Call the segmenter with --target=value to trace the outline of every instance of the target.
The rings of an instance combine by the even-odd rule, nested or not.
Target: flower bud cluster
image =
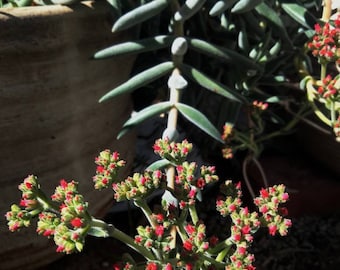
[[[261,189],[260,194],[254,201],[259,210],[260,215],[256,212],[250,212],[247,207],[243,207],[241,199],[242,194],[240,182],[234,185],[231,181],[226,181],[221,190],[224,197],[217,200],[216,205],[217,210],[224,216],[230,216],[232,223],[230,227],[230,236],[220,242],[218,238],[214,236],[207,238],[205,225],[200,221],[195,207],[196,199],[200,199],[200,192],[207,184],[218,181],[214,166],[203,166],[199,168],[195,162],[190,163],[184,160],[193,146],[186,141],[179,143],[170,143],[167,139],[155,141],[154,151],[173,163],[174,169],[174,184],[167,186],[165,176],[160,170],[146,171],[142,174],[137,173],[121,182],[116,180],[117,168],[124,166],[125,162],[119,159],[119,155],[115,152],[111,154],[108,150],[102,152],[96,160],[97,166],[97,174],[94,179],[99,189],[111,184],[114,191],[115,200],[133,199],[136,206],[140,207],[150,224],[137,227],[137,234],[134,239],[104,222],[91,217],[88,212],[88,206],[83,197],[78,191],[78,183],[74,181],[68,182],[62,179],[50,199],[41,191],[36,176],[28,176],[19,187],[23,194],[20,206],[14,204],[6,215],[11,232],[29,225],[33,217],[38,217],[37,232],[46,237],[54,239],[58,252],[70,253],[83,250],[86,234],[102,237],[111,236],[123,241],[146,257],[145,269],[149,270],[196,269],[216,269],[225,264],[225,269],[253,269],[254,255],[248,251],[253,239],[253,234],[262,226],[268,227],[271,235],[280,234],[284,236],[291,225],[291,221],[280,216],[281,209],[278,204],[286,202],[289,197],[283,185],[279,185],[266,189]],[[167,189],[162,198],[162,207],[156,208],[158,213],[152,213],[145,198],[157,188]],[[133,260],[128,259],[114,266],[116,270],[121,269],[130,270],[139,267]]]
[[[340,15],[334,20],[334,26],[331,25],[331,23],[327,22],[322,26],[319,24],[315,24],[315,34],[313,37],[312,41],[307,44],[307,48],[311,51],[313,55],[319,59],[320,63],[324,63],[335,62],[339,63],[340,59],[340,45],[339,41],[340,29]]]
[[[122,182],[118,183],[112,183],[112,187],[115,193],[114,196],[115,200],[118,201],[134,199],[144,197],[148,195],[153,191],[160,186],[164,176],[161,171],[158,170],[154,171],[146,171],[142,174],[138,173],[134,173],[132,177],[130,176]]]
[[[61,179],[59,185],[60,186],[57,186],[53,195],[51,195],[51,199],[56,202],[62,202],[70,198],[76,193],[77,193],[77,183],[74,181],[72,181],[68,183],[65,179]]]
[[[219,179],[218,175],[216,175],[216,170],[215,166],[207,166],[203,165],[200,169],[200,173],[201,177],[197,179],[196,184],[197,187],[201,189],[203,189],[204,188],[206,184],[211,184],[209,183],[217,182]]]
[[[130,270],[135,269],[135,265],[129,262],[125,262],[121,261],[116,263],[113,265],[113,270]]]
[[[176,164],[180,164],[185,161],[187,155],[191,152],[192,148],[192,144],[185,140],[179,143],[173,142],[169,142],[171,141],[167,138],[163,139],[157,139],[153,147],[155,153],[159,155],[159,156],[172,162]]]
[[[321,84],[318,88],[317,91],[320,96],[320,97],[334,101],[340,101],[340,90],[338,85],[337,82],[339,78],[338,75],[336,78],[332,78],[332,76],[331,75],[327,75],[321,82]]]
[[[227,197],[223,198],[218,198],[216,202],[216,207],[217,211],[219,211],[221,215],[225,217],[229,215],[241,206],[242,203],[241,198],[242,195],[241,190],[241,185],[242,184],[238,183],[234,185],[231,180],[227,180],[225,184],[221,186],[221,192]]]
[[[11,207],[11,211],[7,212],[5,216],[8,222],[8,226],[9,230],[13,232],[16,231],[20,230],[20,228],[29,226],[32,218],[31,214],[27,210],[23,209],[21,209],[18,205],[14,204]]]
[[[288,232],[288,228],[291,227],[292,223],[290,219],[284,218],[280,215],[282,211],[279,205],[286,202],[289,198],[289,194],[285,192],[285,185],[276,185],[265,189],[261,189],[260,196],[254,199],[255,205],[259,208],[259,212],[261,213],[263,218],[261,220],[262,226],[267,226],[269,230],[269,234],[275,236],[277,233],[284,237]]]
[[[225,123],[225,125],[223,127],[222,139],[226,142],[230,140],[232,135],[233,135],[233,125],[229,123]]]
[[[27,227],[34,217],[38,217],[37,228],[38,233],[48,238],[53,237],[56,244],[58,252],[71,253],[75,251],[81,251],[83,247],[84,241],[91,219],[87,212],[87,204],[77,190],[77,183],[73,181],[68,183],[63,178],[60,182],[60,185],[56,187],[55,191],[50,201],[41,190],[36,177],[31,175],[26,178],[19,188],[22,192],[22,200],[20,204],[24,209],[12,204],[11,211],[6,214],[8,222],[9,229],[13,231],[17,230],[24,226]]]
[[[229,269],[252,269],[252,264],[254,260],[254,255],[248,252],[249,247],[253,241],[253,234],[260,228],[260,222],[258,218],[258,213],[254,212],[250,213],[247,207],[242,207],[241,195],[242,195],[240,182],[234,185],[231,181],[226,181],[221,190],[224,195],[226,196],[225,199],[218,199],[216,205],[218,210],[222,216],[230,216],[233,224],[231,227],[231,235],[229,239],[236,247],[234,253],[230,257],[232,264],[226,268]]]
[[[37,194],[40,188],[40,187],[37,181],[37,177],[33,175],[29,175],[24,179],[23,183],[20,184],[18,188],[22,192],[22,196],[19,206],[14,203],[11,207],[11,211],[7,212],[5,216],[8,222],[9,230],[12,231],[16,231],[23,227],[28,227],[30,224],[32,218],[39,213],[42,209],[37,199]],[[32,211],[36,209],[36,211]],[[24,209],[20,208],[23,207]]]
[[[64,252],[68,254],[77,251],[81,251],[84,244],[87,231],[89,227],[90,219],[87,212],[88,207],[88,203],[84,201],[84,199],[82,195],[78,193],[78,184],[74,181],[68,182],[62,179],[59,186],[57,186],[54,193],[51,197],[53,201],[60,203],[58,215],[52,212],[42,212],[39,217],[37,232],[46,236],[54,235],[54,240],[57,246],[57,252]]]
[[[111,151],[107,149],[101,152],[100,152],[99,156],[95,158],[95,162],[97,165],[96,171],[96,175],[93,177],[94,185],[95,189],[101,189],[109,187],[112,183],[116,181],[118,175],[119,169],[125,166],[126,162],[119,157],[119,153],[115,152],[111,153]]]
[[[170,242],[172,238],[169,232],[171,224],[172,223],[164,218],[163,214],[153,214],[152,218],[155,222],[154,226],[138,226],[137,231],[138,235],[135,236],[135,243],[136,243],[145,247],[149,250],[154,249],[158,250],[165,254],[169,253],[171,249],[170,246]]]
[[[27,210],[31,210],[36,208],[40,205],[39,204],[37,200],[37,193],[40,188],[40,187],[37,181],[37,177],[32,175],[29,175],[29,176],[25,178],[23,182],[19,185],[19,189],[22,193],[22,198],[20,202],[20,206],[24,207]]]
[[[193,253],[202,252],[206,251],[209,247],[209,243],[206,239],[206,229],[205,225],[201,223],[195,226],[195,225],[189,223],[185,226],[185,230],[187,233],[188,237],[187,239],[183,241],[183,250],[186,252]]]
[[[260,111],[263,111],[267,109],[268,107],[268,103],[267,103],[260,101],[255,100],[252,104],[254,108]]]
[[[176,167],[175,186],[175,191],[174,191],[176,198],[180,200],[180,204],[181,208],[185,208],[186,204],[193,205],[195,202],[196,197],[197,193],[197,189],[194,185],[195,180],[195,176],[194,174],[198,165],[194,162],[191,163],[185,162],[181,165],[177,165]]]
[[[182,209],[190,205],[194,205],[197,197],[199,193],[206,185],[215,181],[218,181],[218,177],[215,173],[215,167],[211,166],[201,166],[200,171],[200,176],[196,178],[195,174],[197,169],[197,165],[194,161],[190,163],[186,161],[179,165],[176,166],[175,189],[174,191],[177,199],[180,201],[179,204],[181,209]]]
[[[235,132],[232,124],[228,123],[224,123],[226,124],[223,126],[222,140],[226,143],[226,146],[222,148],[222,155],[225,159],[229,159],[233,158],[233,149],[229,145],[232,141],[234,137],[234,132]]]

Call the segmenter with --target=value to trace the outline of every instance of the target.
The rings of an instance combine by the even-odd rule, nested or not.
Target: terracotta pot
[[[61,178],[78,181],[81,191],[90,205],[91,212],[98,216],[105,212],[112,199],[112,191],[100,192],[93,189],[92,177],[95,171],[94,157],[102,150],[106,148],[120,151],[122,157],[131,165],[134,155],[134,134],[128,134],[119,141],[115,139],[124,121],[128,118],[132,108],[130,96],[124,96],[102,104],[97,103],[100,97],[128,77],[134,59],[126,57],[99,61],[91,60],[91,56],[98,50],[125,39],[127,34],[113,35],[110,30],[114,19],[106,2],[89,2],[70,7],[54,6],[1,9],[0,14],[0,135],[0,159],[1,177],[0,216],[4,216],[5,212],[9,210],[11,204],[20,202],[20,193],[17,189],[18,184],[29,174],[37,175],[44,189],[51,194]],[[1,224],[0,269],[33,269],[49,263],[60,255],[55,252],[55,247],[52,241],[36,234],[33,229],[24,229],[18,233],[10,233],[6,227],[6,221],[2,217]],[[131,171],[128,165],[122,173],[122,177]]]

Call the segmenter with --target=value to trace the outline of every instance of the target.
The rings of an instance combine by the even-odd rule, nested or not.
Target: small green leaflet
[[[100,227],[96,227],[92,226],[91,227],[88,232],[88,236],[89,235],[97,237],[109,237],[109,235],[107,231]]]

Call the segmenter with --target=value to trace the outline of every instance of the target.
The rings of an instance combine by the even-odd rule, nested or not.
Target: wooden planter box
[[[114,18],[108,5],[104,2],[89,2],[70,7],[62,6],[54,6],[0,9],[0,18],[0,166],[1,170],[0,183],[1,192],[0,201],[0,216],[4,217],[11,204],[19,202],[21,196],[16,186],[30,173],[38,176],[43,187],[51,194],[61,178],[78,181],[80,189],[94,214],[102,215],[112,201],[112,191],[100,192],[93,189],[92,177],[95,172],[94,157],[102,150],[107,148],[120,151],[122,156],[131,166],[134,155],[134,135],[131,134],[116,142],[116,136],[125,120],[129,117],[132,106],[130,96],[124,96],[102,104],[97,103],[100,97],[128,77],[134,59],[126,57],[99,61],[89,59],[96,51],[125,39],[126,33],[121,35],[112,35],[111,28]],[[10,233],[6,227],[6,221],[2,217],[0,225],[1,244],[0,249],[0,269],[33,269],[44,265],[58,258],[53,241],[34,233],[35,225],[18,233]],[[131,171],[128,165],[122,174],[123,178]]]

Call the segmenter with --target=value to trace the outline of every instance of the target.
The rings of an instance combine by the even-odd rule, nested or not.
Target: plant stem
[[[316,90],[314,89],[313,82],[312,80],[308,80],[306,84],[307,94],[308,101],[309,101],[311,106],[312,106],[314,112],[319,118],[321,120],[327,125],[330,126],[332,126],[331,122],[320,110],[316,105],[314,102],[315,94]]]
[[[59,205],[46,196],[46,195],[42,190],[38,189],[37,191],[37,195],[36,196],[37,200],[41,206],[42,206],[44,210],[48,210],[54,213],[59,213]]]
[[[330,15],[331,17],[332,10],[331,8],[332,0],[323,0],[323,6],[324,4],[323,10],[322,17],[321,19],[326,22],[329,21]]]
[[[220,251],[215,260],[218,262],[222,262],[225,257],[228,253],[233,244],[230,240],[230,238],[226,239],[226,240],[221,243],[223,243],[225,248],[224,249]]]
[[[330,110],[331,118],[331,123],[332,127],[333,127],[336,120],[336,114],[335,105],[335,101],[331,101],[331,106]]]
[[[218,255],[215,260],[218,262],[222,262],[225,257],[230,249],[230,246],[227,247],[221,251]]]
[[[167,180],[167,186],[172,190],[174,190],[174,184],[175,172],[175,168],[176,167],[172,166],[168,168],[166,172]],[[176,247],[176,226],[172,226],[170,230],[170,234],[172,238],[172,239],[170,243],[170,248],[173,249]]]
[[[248,155],[244,160],[242,166],[242,173],[243,177],[245,180],[248,190],[254,200],[255,197],[255,193],[253,189],[249,179],[248,176],[247,169],[249,162],[251,159],[251,155]]]
[[[188,238],[184,227],[183,224],[183,222],[179,222],[177,228],[178,233],[183,243],[187,238]]]
[[[196,225],[198,221],[198,217],[196,209],[194,205],[189,205],[189,212],[194,225]]]
[[[204,260],[209,262],[214,265],[217,269],[225,269],[226,265],[225,264],[221,262],[216,260],[216,259],[210,257],[204,254],[201,254],[199,255],[201,259],[203,258]]]
[[[327,67],[327,63],[323,63],[322,65],[321,63],[320,78],[322,80],[326,77]]]
[[[139,207],[143,212],[145,216],[148,220],[151,226],[154,227],[157,225],[151,218],[152,214],[152,212],[148,205],[147,204],[145,200],[141,199],[137,199],[135,200],[134,201],[135,205]]]
[[[116,228],[111,224],[108,224],[103,221],[98,219],[92,218],[91,225],[91,227],[98,227],[102,229],[107,232],[109,237],[112,237],[124,243],[128,246],[132,248],[134,250],[139,253],[147,259],[150,260],[154,260],[155,258],[154,254],[143,246],[136,244],[133,238]]]

